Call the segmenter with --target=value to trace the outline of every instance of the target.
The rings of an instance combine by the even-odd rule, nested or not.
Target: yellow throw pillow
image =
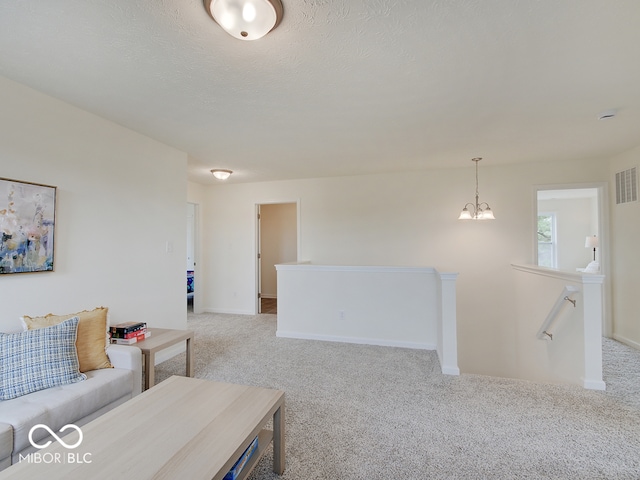
[[[76,348],[79,362],[79,368],[80,372],[106,368],[113,368],[106,354],[107,316],[108,308],[104,307],[100,307],[93,310],[80,312],[67,315],[57,315],[49,314],[43,317],[34,317],[24,316],[23,321],[27,329],[30,330],[56,325],[68,319],[76,316],[79,317],[77,332]]]

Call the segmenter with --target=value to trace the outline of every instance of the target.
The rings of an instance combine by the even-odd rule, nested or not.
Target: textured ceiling
[[[189,155],[189,179],[203,183],[215,183],[208,170],[215,167],[234,170],[230,183],[451,167],[471,167],[471,157],[482,156],[486,164],[606,157],[640,145],[640,0],[283,0],[285,12],[281,25],[261,40],[246,43],[229,36],[207,15],[201,0],[60,0],[48,1],[4,0],[0,1],[0,74],[178,148]],[[598,112],[614,108],[619,112],[615,119],[597,121]]]

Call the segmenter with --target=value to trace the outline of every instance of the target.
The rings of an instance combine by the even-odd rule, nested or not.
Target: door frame
[[[537,220],[538,205],[537,207],[538,191],[551,190],[596,189],[597,191],[598,228],[600,237],[600,273],[605,276],[603,286],[604,290],[603,307],[603,335],[611,339],[613,332],[611,282],[610,242],[609,213],[609,195],[607,182],[592,182],[590,183],[575,183],[540,185],[534,185],[533,192],[533,227],[532,231],[533,245],[533,264],[538,265]]]
[[[200,254],[201,250],[200,207],[199,203],[187,201],[187,205],[194,205],[194,210],[193,245],[194,267],[194,286],[195,284],[193,299],[193,313],[203,313],[202,302],[202,281],[203,275],[201,275],[199,266],[202,265]]]
[[[296,261],[299,261],[301,253],[301,198],[290,200],[268,201],[256,203],[254,212],[255,226],[254,251],[255,273],[255,290],[254,295],[255,301],[254,314],[261,314],[261,303],[260,299],[261,289],[261,276],[262,268],[260,255],[261,253],[261,238],[260,215],[260,209],[261,205],[287,204],[296,204]]]

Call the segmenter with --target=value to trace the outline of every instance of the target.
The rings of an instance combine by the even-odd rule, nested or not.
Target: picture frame
[[[54,252],[56,200],[57,187],[5,178],[0,177],[0,274],[10,274],[54,271]]]

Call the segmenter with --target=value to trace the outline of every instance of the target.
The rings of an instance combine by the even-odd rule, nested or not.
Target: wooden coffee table
[[[83,441],[77,448],[71,450],[56,442],[39,451],[43,458],[55,459],[57,455],[61,462],[18,463],[0,472],[0,479],[32,479],[36,478],[59,479],[160,479],[221,480],[255,438],[259,437],[258,448],[238,477],[242,479],[247,477],[269,444],[273,441],[273,471],[282,475],[285,467],[285,435],[284,392],[270,389],[229,384],[178,376],[173,376],[82,427]],[[74,433],[62,438],[69,446],[77,441],[78,434]],[[273,431],[264,429],[269,420],[273,420]]]

